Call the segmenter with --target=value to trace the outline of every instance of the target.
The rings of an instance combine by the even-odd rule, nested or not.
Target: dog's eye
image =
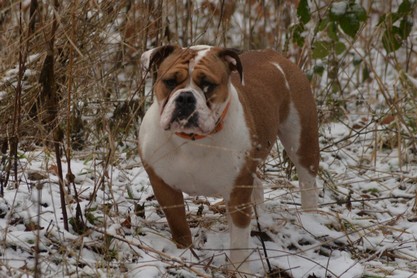
[[[177,85],[176,79],[166,79],[164,80],[163,81],[163,82],[168,89],[173,90]]]
[[[202,80],[200,84],[201,89],[202,89],[205,94],[211,93],[217,86],[218,85],[206,80]]]

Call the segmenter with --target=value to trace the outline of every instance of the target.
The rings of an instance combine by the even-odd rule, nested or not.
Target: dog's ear
[[[141,57],[141,64],[144,71],[147,71],[151,69],[152,65],[156,65],[156,67],[160,67],[159,66],[167,56],[169,56],[177,47],[178,46],[169,45],[165,45],[167,46],[163,46],[151,49],[143,53]]]
[[[218,56],[225,61],[228,65],[230,70],[233,71],[237,71],[239,74],[242,85],[243,83],[243,70],[241,62],[239,56],[240,51],[236,49],[228,48],[226,48],[219,51]]]

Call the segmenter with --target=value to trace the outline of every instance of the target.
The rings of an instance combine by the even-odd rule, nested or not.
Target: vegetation
[[[110,262],[120,256],[114,242],[128,244],[122,237],[111,236],[98,228],[107,227],[106,217],[120,217],[127,226],[131,218],[119,212],[120,204],[111,198],[104,201],[96,196],[102,193],[112,195],[112,171],[130,159],[137,162],[137,132],[142,118],[151,100],[151,81],[143,79],[139,62],[141,53],[149,48],[166,44],[192,45],[205,44],[246,49],[272,48],[280,51],[301,67],[310,79],[319,109],[322,155],[338,161],[353,160],[355,165],[349,169],[358,175],[369,172],[390,175],[407,193],[415,194],[416,178],[412,171],[417,163],[417,97],[416,12],[417,0],[382,1],[372,0],[229,1],[191,0],[123,1],[31,1],[0,1],[0,194],[2,198],[34,179],[37,187],[42,187],[47,176],[56,175],[61,199],[56,214],[63,218],[63,228],[75,235],[85,235],[93,231],[102,233],[102,245],[90,249],[97,253],[105,253],[100,271],[110,273]],[[370,187],[359,192],[348,182],[337,182],[338,176],[331,169],[337,165],[327,159],[319,177],[327,193],[332,192],[335,201],[349,209],[364,198],[379,198],[385,179],[369,178]],[[14,275],[28,274],[39,277],[44,269],[37,267],[42,262],[39,217],[31,222],[11,216],[16,204],[7,203],[4,211],[0,202],[0,218],[8,218],[8,226],[1,228],[0,254],[10,247],[7,235],[9,227],[24,222],[25,228],[36,235],[26,243],[35,246],[31,252],[36,259],[35,268],[17,270],[10,266],[0,269]],[[81,159],[97,166],[94,173],[84,173],[94,176],[94,187],[86,194],[76,181],[78,177],[71,168],[73,159]],[[277,171],[286,166],[286,175],[291,176],[292,168],[276,151],[262,169],[266,179],[274,180]],[[44,160],[42,171],[29,172],[25,166],[39,150]],[[333,123],[343,124],[350,132],[342,137],[325,136]],[[144,215],[145,206],[137,202],[129,186],[127,192],[135,216]],[[387,154],[399,162],[390,169],[379,167]],[[334,229],[350,232],[359,228],[341,219],[340,226]],[[359,258],[365,258],[365,252],[355,252],[353,244],[345,247]],[[344,148],[351,148],[356,157],[344,157]],[[162,261],[176,260],[167,255],[155,251]],[[398,255],[387,249],[383,255],[389,260]],[[87,208],[80,204],[86,197],[88,201]],[[184,263],[181,267],[198,274]],[[0,258],[0,265],[9,265]],[[103,214],[97,215],[97,206]],[[139,225],[135,232],[141,233]]]

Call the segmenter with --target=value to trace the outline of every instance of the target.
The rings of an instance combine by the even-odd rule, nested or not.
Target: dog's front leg
[[[167,219],[172,235],[174,241],[179,248],[186,248],[192,246],[192,239],[190,230],[188,224],[186,220],[186,216],[183,196],[181,192],[174,189],[168,185],[160,178],[154,173],[152,169],[147,169],[154,193],[156,198],[163,210]]]
[[[227,204],[230,239],[230,259],[232,266],[228,269],[235,270],[241,273],[251,273],[248,260],[250,253],[249,246],[250,230],[250,226],[252,211],[252,205],[251,198],[253,187],[253,179],[250,179],[250,182],[240,183],[245,185],[236,185],[231,194]]]

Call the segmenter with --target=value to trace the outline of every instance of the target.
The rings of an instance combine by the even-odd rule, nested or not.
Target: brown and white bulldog
[[[141,159],[150,179],[155,195],[165,214],[174,240],[179,247],[188,247],[192,245],[192,236],[187,222],[182,191],[192,195],[222,196],[227,206],[230,237],[231,265],[240,271],[249,271],[248,259],[251,215],[254,202],[263,202],[263,192],[260,181],[256,176],[257,167],[268,155],[278,136],[298,172],[303,210],[313,210],[317,208],[317,193],[315,178],[318,170],[319,156],[317,114],[314,100],[308,80],[299,68],[273,50],[248,51],[239,56],[235,50],[201,45],[185,48],[168,45],[149,50],[141,56],[142,66],[147,70],[154,64],[158,69],[154,92],[155,99],[142,121],[139,136],[139,146]]]

